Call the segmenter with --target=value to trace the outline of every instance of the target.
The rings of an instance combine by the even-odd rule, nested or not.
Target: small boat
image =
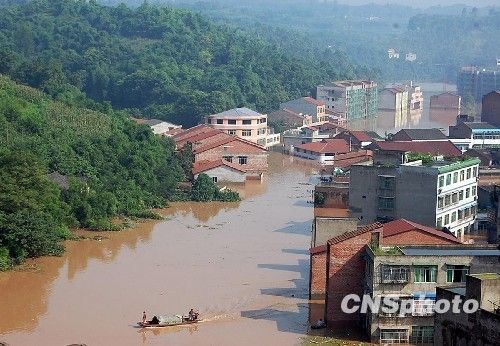
[[[138,322],[138,325],[143,328],[157,328],[173,326],[194,324],[199,322],[198,313],[194,313],[192,317],[180,315],[162,315],[154,316],[150,321],[142,322]]]

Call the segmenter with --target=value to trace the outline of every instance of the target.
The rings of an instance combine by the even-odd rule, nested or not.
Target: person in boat
[[[194,309],[191,308],[188,314],[188,320],[190,321],[194,321],[195,317],[195,314]]]
[[[147,319],[147,317],[145,311],[143,312],[142,323],[145,323]]]

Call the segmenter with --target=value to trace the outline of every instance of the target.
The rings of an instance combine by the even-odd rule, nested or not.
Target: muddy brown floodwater
[[[115,233],[101,233],[102,241],[92,240],[72,241],[67,243],[67,251],[63,257],[49,257],[28,261],[33,270],[0,273],[0,341],[13,345],[65,345],[75,343],[97,345],[297,345],[308,329],[308,251],[313,210],[310,202],[314,167],[271,152],[269,173],[264,182],[249,182],[240,189],[245,199],[238,203],[177,203],[162,212],[169,220],[141,223],[137,228]],[[191,307],[198,308],[203,321],[195,326],[166,328],[162,330],[142,330],[134,327],[145,309],[148,315],[167,313],[187,313]]]

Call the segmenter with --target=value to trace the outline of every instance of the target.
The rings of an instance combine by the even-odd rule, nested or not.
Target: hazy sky
[[[427,7],[439,5],[448,6],[446,5],[462,4],[479,7],[497,5],[495,6],[500,7],[500,0],[420,0],[412,1],[390,0],[338,0],[339,3],[342,3],[355,5],[371,3],[384,4],[390,3],[394,4],[407,5],[414,7]]]

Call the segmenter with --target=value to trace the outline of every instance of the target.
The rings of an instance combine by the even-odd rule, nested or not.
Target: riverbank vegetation
[[[209,201],[214,201],[235,202],[240,201],[240,197],[238,193],[229,189],[221,190],[219,188],[207,174],[201,173],[194,182],[191,191],[191,199],[194,201],[206,202]]]
[[[116,230],[118,226],[110,220],[119,215],[134,217],[156,217],[151,208],[163,207],[168,200],[174,199],[179,181],[185,180],[185,172],[188,168],[189,151],[175,155],[173,142],[167,138],[154,135],[149,127],[132,122],[125,113],[109,110],[105,113],[72,106],[52,100],[50,96],[31,88],[16,84],[8,78],[0,74],[0,271],[28,257],[59,254],[64,250],[60,241],[69,238],[71,226],[99,230]]]

